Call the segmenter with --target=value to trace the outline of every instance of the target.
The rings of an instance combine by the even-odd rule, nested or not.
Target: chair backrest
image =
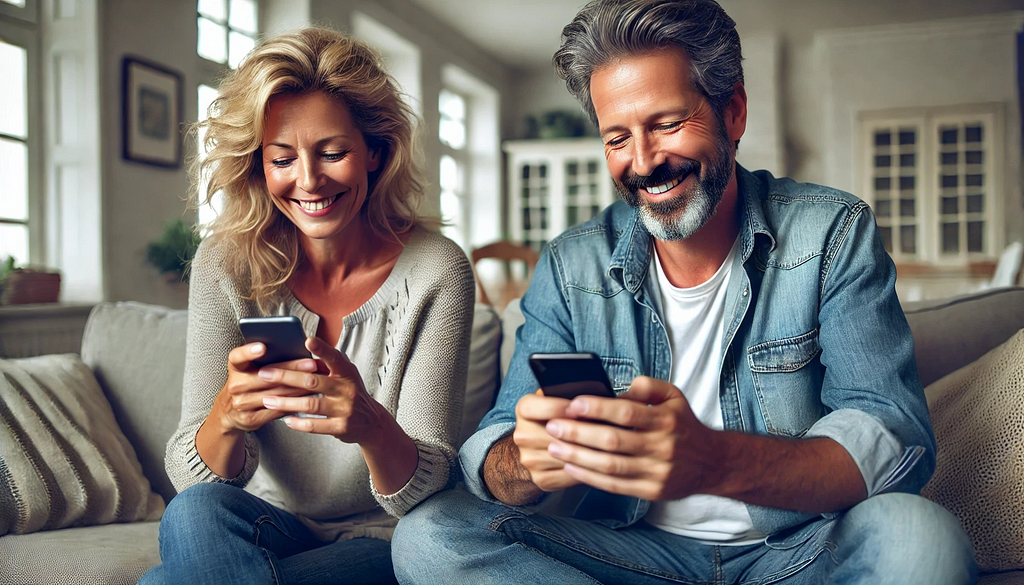
[[[500,311],[512,299],[522,295],[539,259],[539,254],[531,247],[509,241],[498,241],[472,250],[471,257],[480,302],[493,306]],[[500,290],[493,300],[489,295],[484,286],[480,271],[477,267],[478,262],[485,259],[492,259],[500,261],[504,264],[503,279]],[[511,262],[522,262],[525,266],[525,278],[517,279],[511,267]]]

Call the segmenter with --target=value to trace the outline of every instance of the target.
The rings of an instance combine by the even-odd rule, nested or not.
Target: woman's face
[[[368,148],[361,132],[355,125],[345,104],[326,94],[318,92],[275,96],[269,103],[268,116],[262,147],[263,166],[267,187],[277,208],[295,224],[301,234],[311,240],[328,240],[338,238],[360,211],[368,193],[368,174],[376,171],[379,165],[379,153]]]

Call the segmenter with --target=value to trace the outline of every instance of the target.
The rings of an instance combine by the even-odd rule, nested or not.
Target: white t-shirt
[[[719,394],[723,339],[725,331],[725,298],[732,266],[738,250],[738,237],[723,264],[709,280],[692,288],[677,288],[669,282],[656,251],[653,262],[660,290],[663,320],[668,333],[672,354],[671,383],[683,392],[697,418],[711,429],[724,429],[724,424]],[[744,504],[736,500],[710,495],[695,495],[672,501],[653,502],[645,518],[646,522],[665,531],[718,544],[751,544],[764,538],[753,527],[751,519]]]

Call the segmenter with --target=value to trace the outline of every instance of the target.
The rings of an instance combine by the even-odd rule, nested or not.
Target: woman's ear
[[[368,154],[366,166],[367,172],[371,173],[375,172],[379,169],[381,160],[381,148],[368,148]]]

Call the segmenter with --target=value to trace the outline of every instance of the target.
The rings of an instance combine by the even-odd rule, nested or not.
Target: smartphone
[[[267,349],[264,355],[252,362],[259,366],[312,357],[310,353],[305,347],[306,335],[298,318],[294,316],[282,316],[278,317],[265,317],[245,318],[239,319],[239,326],[246,344],[258,342],[263,343]]]
[[[528,361],[541,389],[545,395],[571,399],[580,394],[586,394],[604,397],[616,397],[599,357],[590,351],[582,353],[537,353],[531,354]]]

